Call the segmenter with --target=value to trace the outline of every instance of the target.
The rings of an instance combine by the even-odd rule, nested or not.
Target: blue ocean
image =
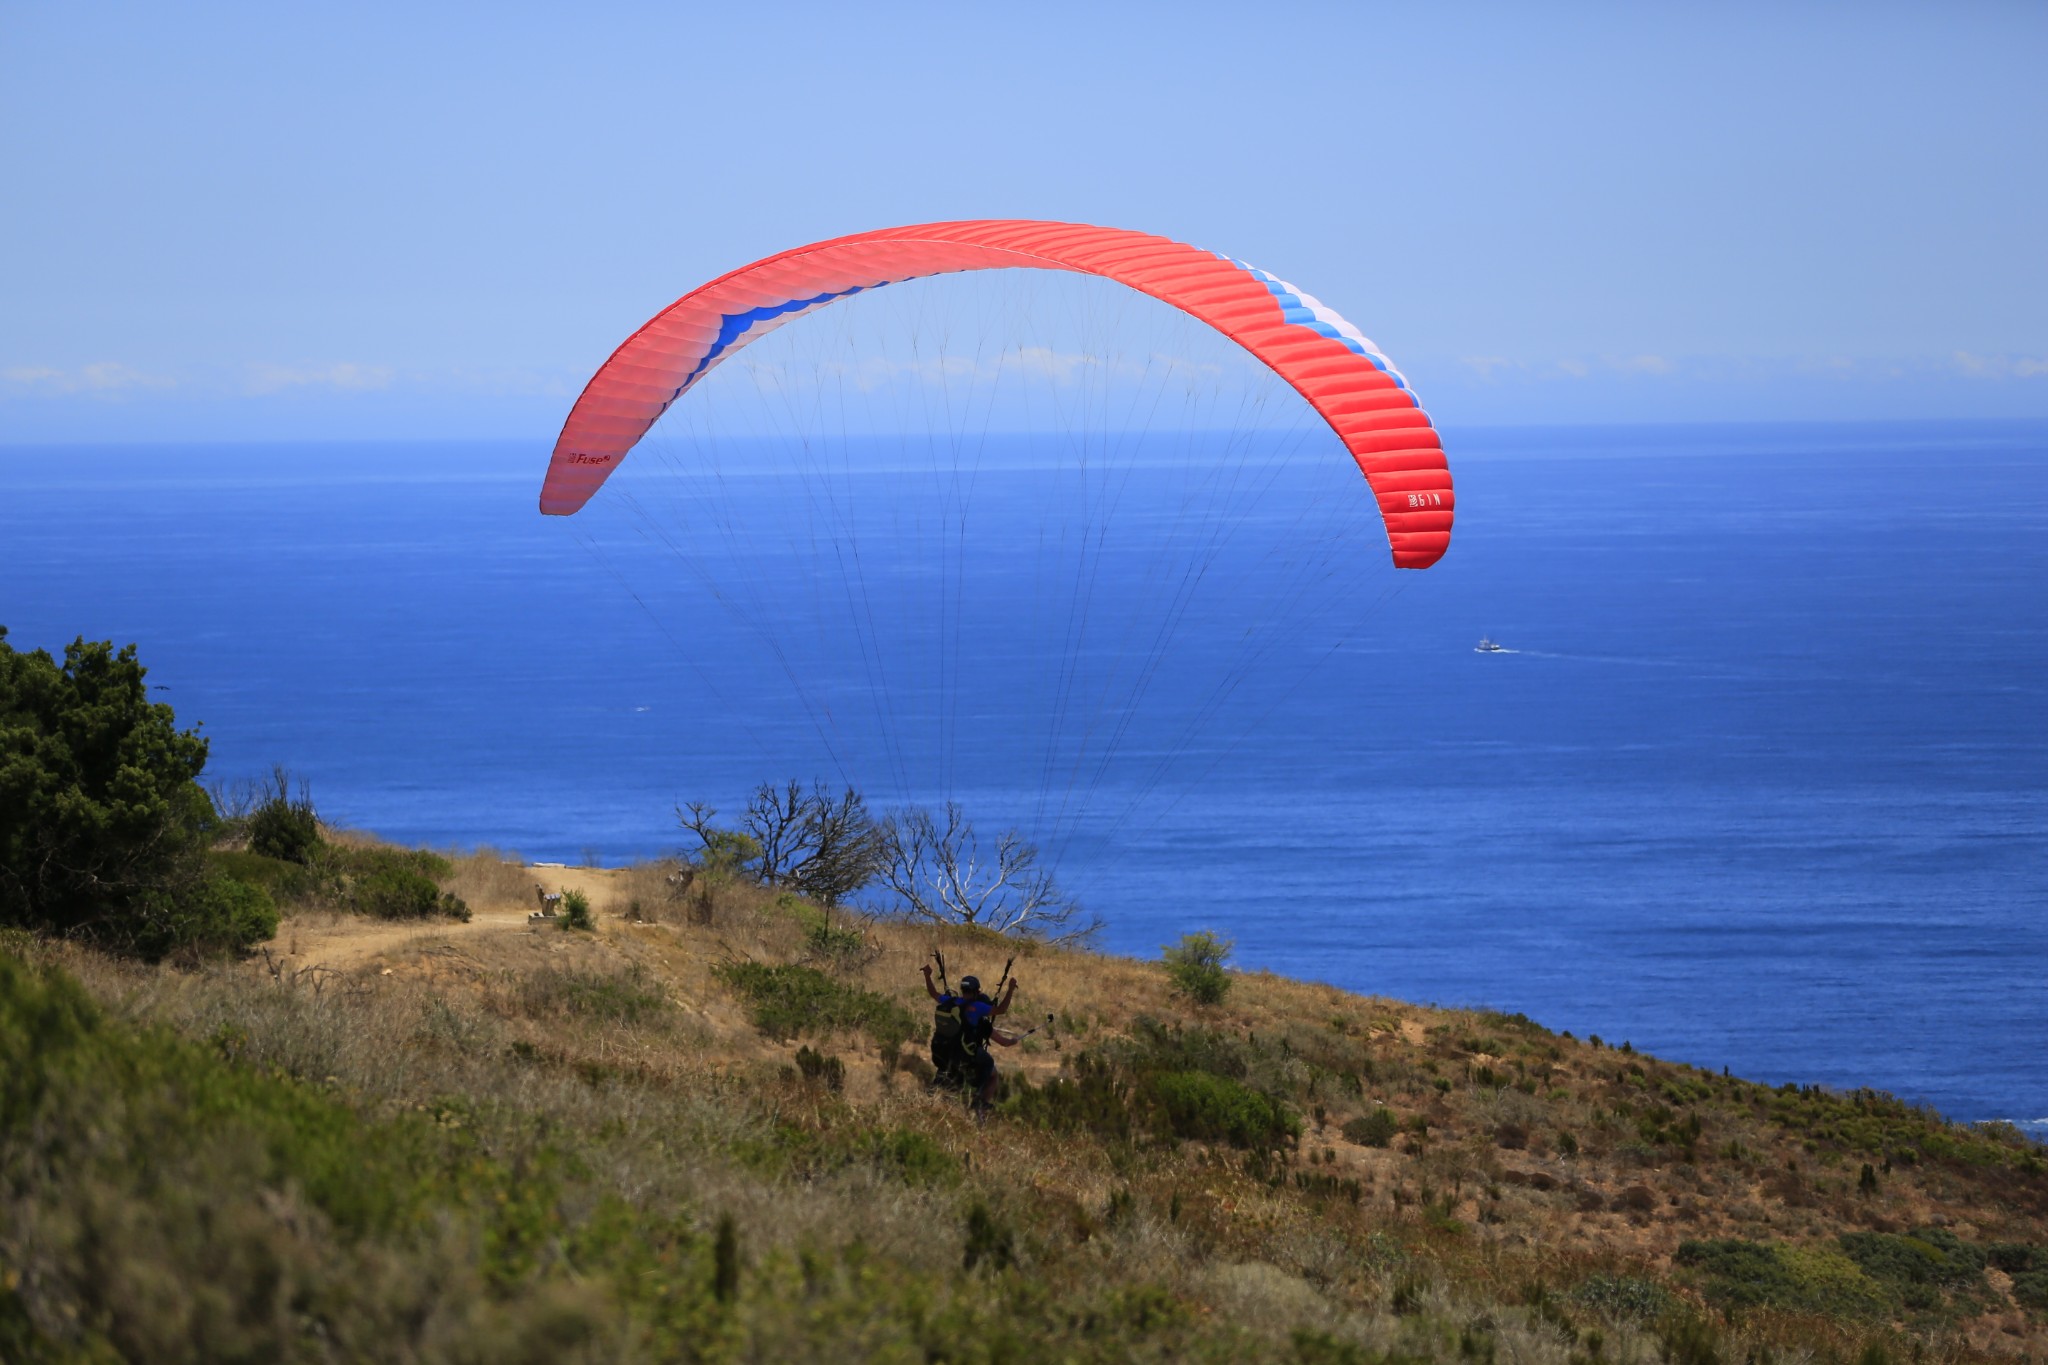
[[[2048,1120],[2048,425],[1799,425],[1449,431],[1460,501],[1452,552],[1426,573],[1393,572],[1351,471],[1340,489],[1288,450],[1188,465],[1167,440],[1094,482],[1035,460],[1028,436],[996,441],[938,483],[909,480],[881,446],[824,470],[733,462],[710,478],[649,476],[570,520],[535,513],[543,449],[497,445],[0,448],[0,617],[15,647],[59,649],[75,635],[137,643],[163,698],[212,739],[209,778],[254,777],[279,762],[304,777],[328,820],[435,847],[494,845],[536,859],[614,863],[685,847],[674,807],[699,799],[731,812],[757,782],[794,777],[858,785],[878,807],[952,799],[991,828],[1015,823],[1041,842],[1063,885],[1105,923],[1100,946],[1145,957],[1193,927],[1234,939],[1236,962],[1404,999],[1521,1011],[1546,1024],[1761,1080],[1880,1087],[1964,1119]]]

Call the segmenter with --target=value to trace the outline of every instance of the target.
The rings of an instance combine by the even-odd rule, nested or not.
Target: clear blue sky
[[[893,223],[978,215],[1057,218],[1143,228],[1226,251],[1301,284],[1354,319],[1397,359],[1443,424],[1669,419],[2048,417],[2048,4],[1324,4],[82,4],[7,0],[0,26],[0,441],[455,436],[550,439],[579,383],[630,328],[697,281],[789,244]]]

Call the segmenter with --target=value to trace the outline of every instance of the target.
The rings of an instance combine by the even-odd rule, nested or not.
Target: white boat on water
[[[1485,653],[1508,652],[1503,646],[1486,637],[1483,637],[1475,647],[1475,652]]]

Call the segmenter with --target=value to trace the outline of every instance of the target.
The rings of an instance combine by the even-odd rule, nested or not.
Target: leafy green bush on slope
[[[894,1049],[916,1037],[921,1027],[915,1015],[889,997],[839,981],[814,967],[742,961],[717,968],[718,977],[750,1003],[754,1025],[775,1039],[809,1036],[837,1029],[863,1030],[885,1047]]]

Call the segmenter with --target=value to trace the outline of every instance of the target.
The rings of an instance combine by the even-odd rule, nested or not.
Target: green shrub
[[[359,913],[382,919],[416,919],[433,917],[440,912],[440,893],[434,882],[404,868],[386,867],[375,871],[355,882],[350,893],[351,905]]]
[[[1212,932],[1204,930],[1187,933],[1176,944],[1163,947],[1163,957],[1169,978],[1175,990],[1197,1004],[1218,1005],[1228,994],[1230,979],[1225,967],[1234,945]]]
[[[594,931],[595,924],[587,895],[580,890],[570,889],[562,893],[561,913],[557,927],[563,930]]]
[[[275,935],[280,916],[273,900],[262,887],[214,872],[172,892],[160,893],[160,900],[145,910],[142,924],[136,931],[136,946],[149,956],[158,957],[181,951],[206,954],[240,952]]]
[[[1024,1121],[1052,1131],[1086,1133],[1111,1144],[1129,1144],[1138,1128],[1134,1122],[1129,1081],[1122,1071],[1099,1056],[1083,1052],[1071,1065],[1071,1074],[1057,1077],[1040,1088],[1019,1077],[1011,1086],[1007,1110]]]
[[[406,870],[436,882],[453,875],[453,865],[447,858],[430,850],[377,845],[357,848],[346,848],[329,845],[323,857],[338,874],[349,877],[361,877],[389,868]]]
[[[1200,1071],[1164,1072],[1148,1078],[1145,1091],[1163,1114],[1167,1131],[1179,1138],[1228,1142],[1233,1146],[1254,1150],[1272,1150],[1301,1135],[1301,1123],[1280,1102],[1235,1080]]]
[[[1853,1260],[1836,1247],[1822,1245],[1780,1246],[1776,1250],[1792,1278],[1800,1307],[1841,1318],[1872,1320],[1889,1316],[1895,1307],[1895,1297],[1883,1285],[1873,1282]]]
[[[798,1071],[807,1081],[822,1085],[835,1093],[843,1088],[845,1076],[845,1065],[838,1057],[825,1055],[803,1045],[798,1049],[794,1059]]]
[[[460,898],[442,893],[435,879],[449,875],[453,867],[446,859],[428,851],[379,847],[348,849],[329,846],[316,861],[316,870],[324,870],[344,909],[381,919],[423,919],[441,916],[467,921],[470,911]]]
[[[964,1222],[964,1269],[971,1271],[982,1265],[994,1270],[1007,1269],[1015,1260],[1015,1233],[1006,1222],[990,1210],[983,1201],[976,1200],[968,1208]]]
[[[1134,1023],[1131,1036],[1074,1058],[1069,1075],[1036,1090],[1024,1084],[1013,1089],[1012,1111],[1047,1128],[1086,1131],[1117,1143],[1146,1131],[1166,1138],[1224,1142],[1255,1151],[1269,1151],[1300,1135],[1301,1121],[1278,1094],[1291,1052],[1285,1042],[1271,1051],[1218,1030],[1169,1028],[1144,1017]]]
[[[217,850],[206,853],[205,861],[212,870],[263,889],[280,905],[289,905],[309,900],[318,895],[324,882],[321,873],[314,868],[245,850]]]
[[[752,1005],[751,1020],[762,1032],[779,1040],[845,1028],[862,1030],[885,1048],[899,1047],[919,1034],[919,1020],[909,1011],[886,996],[837,981],[816,968],[794,965],[774,965],[748,961],[723,965],[715,971],[717,976]]]
[[[959,1179],[961,1172],[959,1163],[935,1141],[924,1134],[912,1130],[892,1129],[872,1134],[868,1147],[868,1156],[885,1172],[912,1185],[951,1185]]]
[[[644,1022],[666,1012],[670,1003],[657,982],[638,964],[623,973],[609,974],[548,967],[529,973],[521,979],[520,1001],[525,1010],[536,1015],[560,1015],[631,1024]]]
[[[865,935],[856,927],[834,925],[828,916],[813,910],[808,917],[805,935],[806,952],[809,956],[841,970],[858,962],[868,954],[868,944]]]
[[[729,1304],[739,1295],[741,1260],[736,1222],[730,1213],[721,1213],[714,1236],[712,1287],[713,1297],[722,1304]]]
[[[1824,1245],[1799,1247],[1726,1239],[1708,1242],[1682,1241],[1673,1260],[1704,1272],[1703,1292],[1708,1302],[1723,1308],[1765,1307],[1819,1313],[1842,1318],[1869,1319],[1886,1316],[1898,1301],[1898,1295],[1871,1277],[1844,1250]]]
[[[1397,1365],[1406,1365],[1405,1358],[1397,1356],[1385,1356],[1358,1343],[1341,1339],[1323,1331],[1295,1327],[1290,1334],[1294,1365]]]
[[[1682,1241],[1673,1257],[1675,1264],[1697,1268],[1707,1277],[1704,1293],[1709,1302],[1723,1307],[1789,1306],[1796,1295],[1791,1275],[1771,1246],[1733,1238],[1708,1241]]]
[[[2041,1311],[2048,1311],[2048,1267],[2024,1272],[2013,1276],[2011,1290],[2014,1300],[2024,1306]]]
[[[1368,1147],[1385,1149],[1400,1130],[1396,1116],[1384,1106],[1370,1114],[1351,1120],[1344,1125],[1342,1131],[1347,1140]]]
[[[2048,1256],[2044,1256],[2040,1249],[2025,1243],[1996,1243],[1985,1248],[1985,1259],[1987,1264],[2009,1274],[2017,1274],[2038,1268],[2048,1268]]]
[[[1901,1287],[1920,1286],[1949,1290],[1981,1284],[1985,1250],[1967,1243],[1946,1229],[1924,1228],[1903,1236],[1880,1233],[1847,1233],[1838,1238],[1842,1250],[1869,1276]]]
[[[261,856],[299,865],[310,864],[323,845],[318,817],[305,784],[301,783],[296,798],[292,793],[289,774],[280,766],[275,769],[264,800],[248,817],[247,826],[250,851]]]
[[[1593,1275],[1571,1292],[1571,1299],[1613,1320],[1645,1322],[1659,1318],[1674,1306],[1675,1301],[1669,1291],[1652,1281],[1632,1276]]]
[[[1118,1062],[1134,1073],[1161,1071],[1199,1071],[1256,1084],[1273,1091],[1285,1083],[1287,1058],[1269,1045],[1217,1029],[1169,1027],[1147,1016],[1134,1021],[1128,1038],[1108,1048]]]

